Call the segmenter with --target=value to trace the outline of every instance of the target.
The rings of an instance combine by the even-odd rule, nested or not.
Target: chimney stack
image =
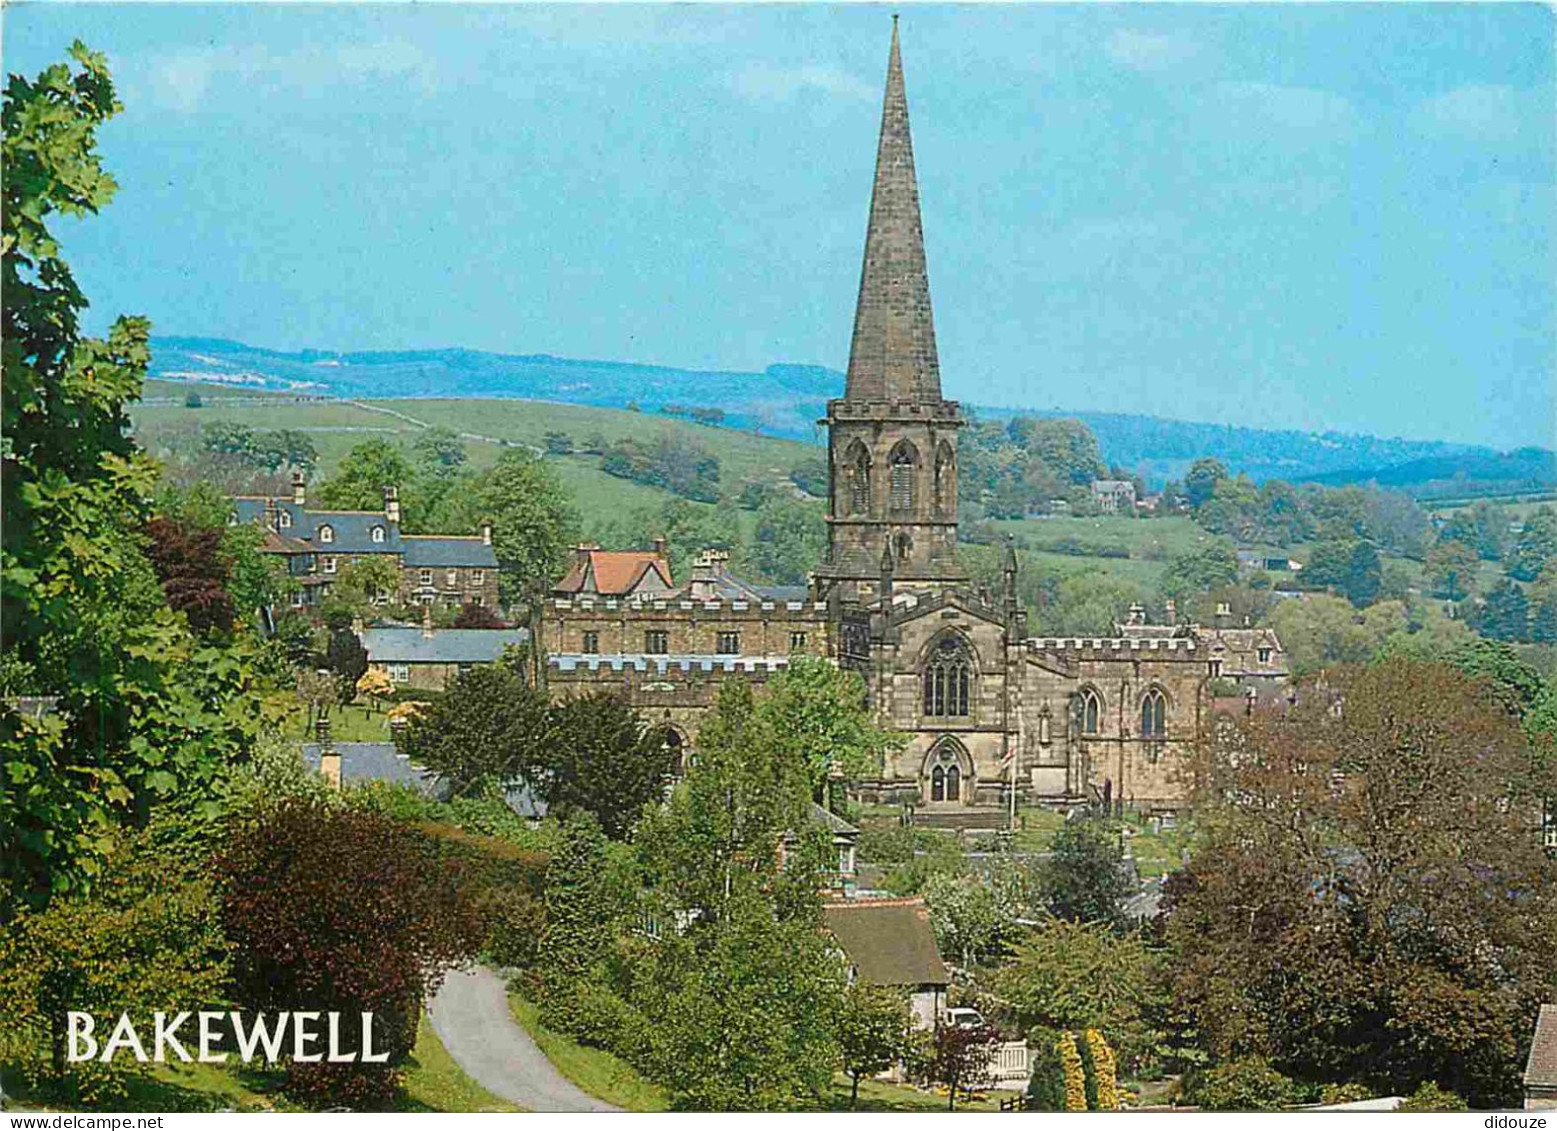
[[[267,497],[265,501],[263,523],[266,530],[270,532],[276,532],[279,528],[279,508],[275,499]]]
[[[1176,603],[1173,598],[1168,598],[1165,603],[1166,622],[1170,626],[1176,626]]]
[[[398,524],[401,519],[400,505],[398,499],[398,489],[392,485],[383,487],[384,509],[387,521]]]
[[[306,481],[304,472],[300,469],[295,469],[292,473],[291,481],[292,485],[292,500],[295,505],[301,507],[306,505]]]
[[[654,554],[660,558],[664,558],[666,553],[666,539],[662,536],[657,536],[651,540],[651,547]]]
[[[480,531],[483,545],[491,546],[492,542],[492,524],[488,521],[483,521],[480,527]]]
[[[423,613],[422,620],[422,636],[425,638],[431,638],[434,634],[434,630],[432,618],[432,607],[431,603],[427,603],[422,606]]]
[[[1231,615],[1231,608],[1230,603],[1225,602],[1221,602],[1216,605],[1215,614],[1216,622],[1218,627],[1226,627],[1226,621]]]
[[[326,717],[320,717],[315,724],[316,736],[320,751],[320,774],[331,787],[337,789],[341,788],[342,774],[341,756],[333,743],[330,720]]]

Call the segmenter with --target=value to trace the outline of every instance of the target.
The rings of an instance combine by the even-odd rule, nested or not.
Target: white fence
[[[1025,1086],[1031,1075],[1029,1048],[1025,1041],[1004,1042],[999,1045],[982,1082],[983,1086],[996,1087]]]

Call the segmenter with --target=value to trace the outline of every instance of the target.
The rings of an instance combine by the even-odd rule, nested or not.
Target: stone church
[[[1015,554],[1007,547],[1000,593],[976,592],[956,557],[958,437],[966,421],[957,402],[943,398],[897,27],[894,20],[873,187],[844,397],[827,405],[830,464],[829,548],[804,596],[717,581],[718,561],[701,561],[688,587],[632,594],[566,592],[554,598],[539,625],[554,691],[604,687],[625,692],[648,716],[669,722],[695,747],[697,722],[726,678],[765,681],[797,652],[825,655],[862,675],[879,724],[907,733],[911,739],[861,791],[866,798],[936,807],[1005,805],[1015,796],[1032,802],[1101,799],[1170,811],[1186,797],[1185,753],[1211,719],[1214,689],[1253,697],[1280,685],[1286,674],[1279,641],[1266,630],[1146,624],[1137,610],[1107,638],[1029,638],[1017,599]]]

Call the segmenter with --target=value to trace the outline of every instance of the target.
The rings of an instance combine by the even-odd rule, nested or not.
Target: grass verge
[[[669,1110],[669,1097],[665,1090],[644,1077],[626,1062],[608,1051],[580,1044],[571,1037],[551,1031],[541,1024],[537,1006],[520,995],[509,993],[510,1010],[516,1021],[533,1039],[560,1074],[589,1095],[629,1111],[652,1112]]]

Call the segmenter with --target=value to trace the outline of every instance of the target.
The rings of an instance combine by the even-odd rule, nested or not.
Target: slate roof
[[[811,802],[811,817],[814,822],[822,825],[827,828],[829,832],[835,835],[858,835],[860,830],[850,824],[841,817],[819,804]]]
[[[481,536],[401,535],[401,541],[404,551],[404,564],[409,567],[438,567],[497,568],[494,547],[483,542]]]
[[[500,659],[507,647],[525,642],[530,637],[527,629],[434,629],[429,633],[419,627],[372,627],[363,629],[360,638],[371,663],[489,663]]]
[[[579,549],[568,572],[554,587],[554,592],[560,595],[571,595],[587,591],[596,592],[603,596],[624,596],[632,592],[650,570],[655,570],[667,588],[673,585],[669,564],[663,556],[652,551],[608,551],[597,549]],[[594,590],[585,590],[586,583],[593,579]]]
[[[1531,1047],[1524,1074],[1524,1083],[1527,1089],[1537,1089],[1557,1091],[1557,1004],[1543,1004],[1540,1008]]]
[[[278,512],[289,515],[290,525],[278,531],[282,536],[301,543],[314,552],[349,554],[387,553],[398,554],[404,552],[398,524],[389,521],[384,512],[321,510],[299,506],[289,498],[272,499]],[[263,522],[267,500],[263,497],[239,497],[232,501],[239,522]],[[323,542],[319,536],[319,527],[330,525],[334,536],[331,542]],[[372,540],[373,527],[384,529],[384,539],[381,543]]]
[[[344,784],[371,781],[379,781],[409,786],[439,800],[447,800],[448,788],[435,774],[411,763],[407,757],[400,755],[393,743],[336,742],[335,746],[342,759],[342,780]],[[545,802],[534,798],[527,785],[521,784],[505,790],[505,800],[511,809],[522,818],[542,818],[548,810]],[[302,755],[305,765],[316,772],[321,762],[318,744],[309,743],[302,746]]]
[[[335,746],[342,760],[342,782],[381,781],[413,787],[428,795],[441,798],[447,790],[432,773],[420,767],[413,766],[407,757],[400,755],[393,743],[337,742]],[[318,744],[303,744],[302,753],[305,764],[317,772],[320,762],[320,753]]]
[[[937,947],[927,908],[922,898],[905,899],[833,901],[823,905],[824,922],[862,981],[872,984],[894,986],[947,985],[950,979]]]

